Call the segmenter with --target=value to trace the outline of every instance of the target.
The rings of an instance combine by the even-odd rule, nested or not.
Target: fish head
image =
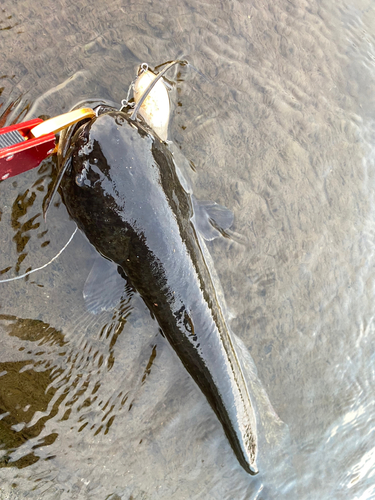
[[[120,261],[119,254],[126,257],[130,237],[134,237],[136,224],[143,215],[141,211],[134,213],[145,189],[152,184],[150,177],[155,170],[151,164],[153,143],[155,139],[145,125],[133,120],[125,113],[114,110],[105,113],[81,125],[65,137],[68,143],[63,145],[62,150],[66,153],[60,157],[62,176],[60,186],[60,192],[69,214],[101,254],[116,262]]]
[[[59,157],[60,169],[66,169],[66,175],[73,179],[78,188],[100,191],[96,195],[102,194],[106,195],[110,191],[119,190],[120,184],[123,192],[127,191],[126,186],[131,183],[135,175],[141,175],[141,170],[147,168],[152,144],[156,139],[151,130],[142,120],[132,120],[129,114],[114,110],[106,112],[91,120],[82,124],[66,136],[65,140],[70,142],[62,147],[66,154]]]
[[[179,230],[177,220],[189,227],[192,214],[191,199],[179,182],[173,157],[166,144],[140,119],[134,120],[125,113],[113,110],[96,117],[80,127],[71,135],[70,142],[62,149],[67,151],[66,157],[61,157],[62,168],[65,172],[61,180],[60,191],[64,203],[71,217],[101,254],[120,265],[127,258],[128,252],[127,248],[136,248],[140,256],[146,240],[155,250],[155,254],[167,244],[160,236],[160,231],[170,231],[171,224],[177,227],[170,238],[178,238]]]

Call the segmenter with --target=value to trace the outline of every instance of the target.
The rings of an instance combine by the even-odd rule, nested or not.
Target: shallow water
[[[90,2],[7,2],[2,3],[0,14],[1,73],[0,78],[0,126],[36,116],[51,116],[64,112],[83,99],[100,98],[121,102],[140,62],[153,66],[176,57],[186,57],[204,76],[188,68],[181,69],[171,95],[173,109],[170,137],[197,169],[188,175],[196,197],[216,201],[234,210],[237,241],[219,239],[208,244],[232,316],[231,327],[248,348],[275,412],[286,425],[273,434],[267,425],[261,434],[262,450],[269,450],[255,479],[241,469],[213,412],[161,335],[140,298],[127,295],[117,310],[94,316],[86,311],[82,291],[96,252],[79,233],[63,254],[48,267],[26,279],[0,284],[0,404],[1,414],[0,498],[93,499],[332,499],[369,499],[375,497],[374,404],[375,374],[373,297],[375,284],[374,221],[375,52],[374,41],[375,8],[369,1],[350,3],[321,1],[241,2]],[[51,176],[53,160],[47,160],[40,168],[1,183],[0,279],[13,277],[47,262],[62,248],[76,227],[57,197],[45,224],[40,211]]]

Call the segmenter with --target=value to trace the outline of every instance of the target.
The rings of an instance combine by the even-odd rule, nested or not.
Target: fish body
[[[213,408],[240,463],[246,471],[252,474],[257,473],[256,459],[257,453],[256,420],[247,387],[201,245],[194,222],[194,210],[191,196],[180,183],[173,157],[165,143],[142,121],[134,121],[125,113],[113,110],[101,115],[80,127],[73,137],[66,135],[70,143],[61,148],[66,152],[59,161],[66,170],[60,188],[64,202],[70,215],[100,253],[121,267],[130,282],[139,293],[183,364]]]

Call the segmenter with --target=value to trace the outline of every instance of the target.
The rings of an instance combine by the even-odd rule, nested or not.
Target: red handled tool
[[[44,121],[38,118],[29,121],[6,127],[0,129],[0,180],[4,180],[8,178],[19,174],[36,167],[48,156],[55,151],[56,142],[55,133],[81,120],[94,117],[96,113],[90,108],[82,108]]]
[[[50,154],[54,151],[55,145],[55,135],[52,133],[36,138],[31,133],[31,129],[44,121],[40,119],[35,119],[29,121],[0,129],[0,180],[5,180],[6,178],[14,176],[36,167]]]

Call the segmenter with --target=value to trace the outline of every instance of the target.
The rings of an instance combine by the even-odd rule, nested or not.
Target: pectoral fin
[[[232,225],[234,218],[233,212],[227,208],[214,202],[208,201],[199,201],[192,195],[192,199],[194,211],[194,221],[196,224],[199,231],[205,239],[209,241],[221,236],[228,237],[230,236],[225,232]]]
[[[125,293],[126,280],[120,275],[116,264],[98,255],[94,262],[91,270],[84,285],[83,295],[85,302],[88,311],[94,314],[98,314],[104,311],[108,311],[116,307]]]

